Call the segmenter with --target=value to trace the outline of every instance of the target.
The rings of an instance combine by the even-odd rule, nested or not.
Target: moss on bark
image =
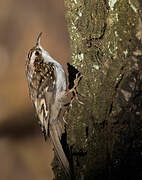
[[[72,51],[72,64],[82,73],[83,77],[79,87],[79,92],[85,96],[80,99],[84,102],[84,106],[75,101],[73,102],[73,106],[68,115],[67,123],[67,142],[70,149],[70,154],[72,161],[72,166],[74,173],[74,179],[119,179],[135,177],[140,178],[140,166],[142,162],[136,163],[138,159],[142,160],[141,154],[142,144],[142,137],[141,133],[142,123],[142,96],[141,92],[142,74],[142,50],[141,46],[142,36],[141,14],[140,11],[141,5],[138,0],[79,0],[65,0],[66,12],[66,16]],[[64,179],[63,175],[55,179]]]

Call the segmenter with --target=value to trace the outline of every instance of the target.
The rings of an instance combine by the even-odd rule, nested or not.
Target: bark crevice
[[[142,164],[141,148],[142,150],[142,137],[141,133],[142,123],[142,93],[142,62],[141,64],[142,56],[142,26],[141,17],[139,10],[141,7],[138,0],[124,1],[126,0],[117,1],[113,4],[105,0],[91,0],[87,1],[79,0],[66,0],[65,4],[67,8],[66,14],[66,18],[69,32],[72,51],[72,62],[82,74],[83,78],[78,89],[80,93],[86,95],[83,99],[86,105],[81,105],[74,101],[72,109],[69,111],[67,121],[67,141],[68,145],[71,149],[75,180],[84,179],[114,179],[118,180],[123,179],[141,178],[141,172],[140,167]],[[79,152],[83,154],[81,157]],[[63,178],[55,178],[60,180]],[[138,164],[135,163],[137,160]]]

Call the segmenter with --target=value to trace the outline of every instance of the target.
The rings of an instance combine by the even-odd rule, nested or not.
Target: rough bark
[[[84,105],[79,104],[75,99],[73,106],[68,115],[66,131],[69,157],[72,170],[74,175],[73,179],[79,180],[118,179],[142,179],[142,173],[142,99],[142,31],[142,4],[140,0],[65,0],[66,10],[66,18],[69,32],[72,51],[72,64],[82,73],[83,78],[78,89],[80,93],[85,97],[79,97],[84,103]],[[55,168],[56,179],[60,180],[67,179],[60,168]]]

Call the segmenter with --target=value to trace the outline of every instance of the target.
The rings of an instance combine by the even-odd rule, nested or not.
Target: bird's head
[[[36,43],[36,45],[31,49],[30,50],[28,54],[27,62],[26,63],[27,69],[31,69],[33,71],[40,72],[44,70],[45,68],[46,67],[51,64],[55,64],[61,68],[61,65],[51,57],[47,51],[41,46],[40,41],[42,33],[41,32],[38,36]]]
[[[42,60],[43,62],[43,57],[42,52],[43,54],[43,49],[41,45],[40,44],[40,40],[42,33],[42,31],[38,36],[36,43],[36,45],[31,49],[30,50],[28,54],[28,64],[33,65],[34,65],[35,61],[38,61],[40,63]]]

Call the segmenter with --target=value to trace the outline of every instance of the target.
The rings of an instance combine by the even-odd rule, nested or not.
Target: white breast
[[[61,64],[60,64],[55,60],[51,57],[47,51],[43,50],[42,54],[44,58],[47,63],[50,62],[52,62],[54,64],[56,73],[56,97],[58,96],[59,99],[61,97],[59,96],[63,96],[60,94],[65,94],[66,90],[67,90],[66,75],[64,70]]]
[[[66,91],[67,87],[66,86],[66,75],[64,70],[61,65],[59,66],[56,65],[56,79],[57,77],[56,82],[57,91],[59,92]]]

